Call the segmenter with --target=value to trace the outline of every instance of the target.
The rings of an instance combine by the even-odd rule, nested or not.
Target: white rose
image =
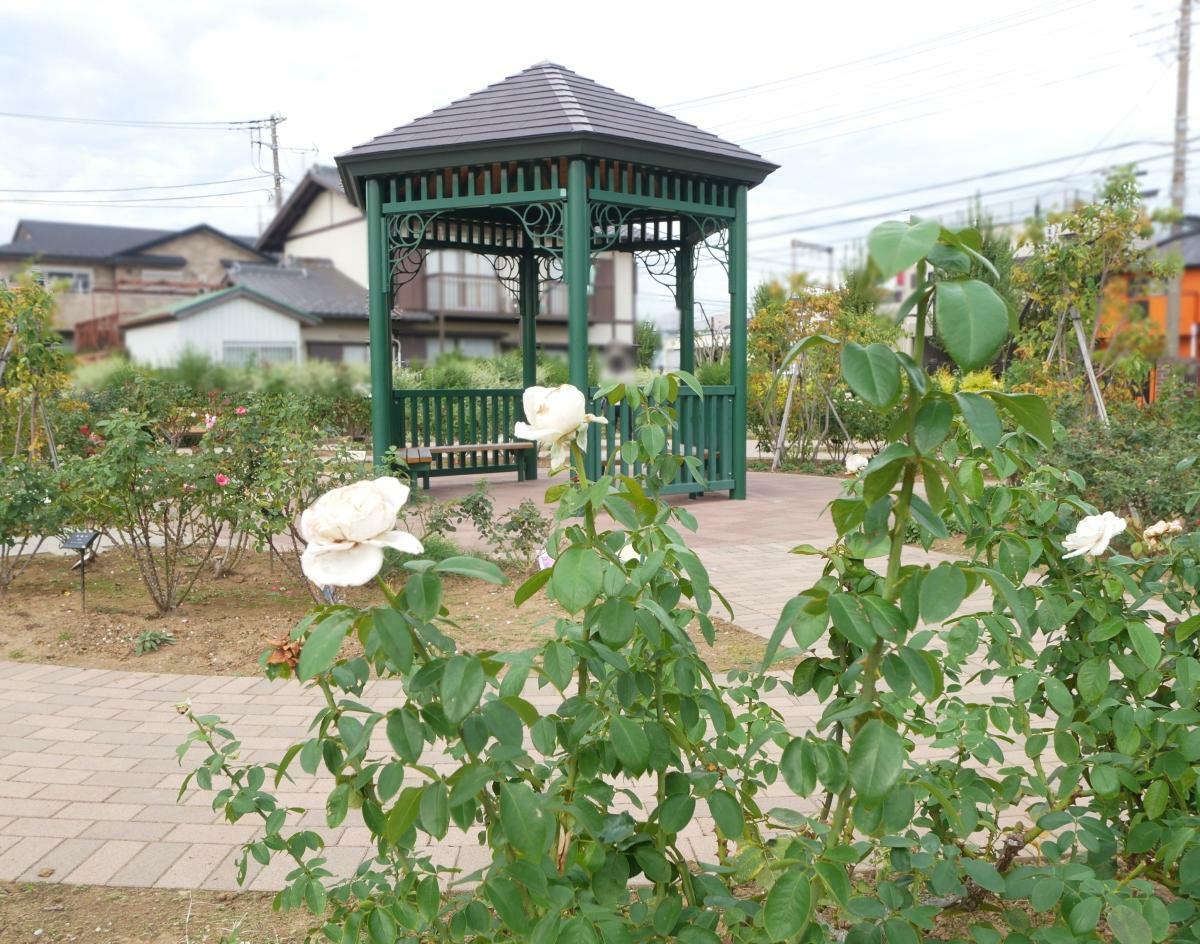
[[[1112,538],[1124,531],[1126,527],[1125,519],[1118,517],[1109,511],[1102,514],[1088,516],[1079,521],[1073,533],[1067,536],[1062,544],[1067,553],[1062,558],[1067,559],[1084,555],[1098,556],[1107,549]]]
[[[854,476],[858,474],[867,467],[869,463],[869,459],[861,454],[855,453],[851,453],[846,456],[845,463],[845,470],[847,475]]]
[[[606,418],[587,413],[585,395],[572,385],[566,384],[551,388],[536,385],[524,391],[523,402],[526,421],[515,423],[514,432],[518,438],[539,442],[540,451],[550,454],[552,474],[565,467],[569,460],[569,446],[574,440],[581,449],[585,446],[587,425],[592,422],[607,424]]]
[[[302,570],[311,581],[320,586],[360,586],[376,576],[383,564],[385,547],[412,554],[423,552],[422,543],[414,536],[395,528],[397,516],[409,496],[409,488],[395,478],[383,477],[370,481],[363,481],[328,491],[302,514],[300,522],[301,534],[307,544],[301,558]]]

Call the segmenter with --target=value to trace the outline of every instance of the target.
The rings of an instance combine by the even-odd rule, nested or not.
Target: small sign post
[[[74,531],[68,533],[62,541],[62,547],[67,550],[77,550],[80,555],[79,565],[80,573],[81,611],[86,612],[86,585],[85,581],[86,567],[86,559],[94,544],[100,536],[101,532],[97,531]]]

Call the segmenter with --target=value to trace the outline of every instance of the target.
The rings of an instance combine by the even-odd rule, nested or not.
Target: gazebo
[[[681,492],[728,491],[733,498],[745,498],[746,434],[747,192],[777,167],[761,157],[553,63],[543,62],[350,150],[336,158],[348,197],[365,211],[368,233],[373,445],[377,463],[392,446],[416,456],[424,476],[513,470],[523,477],[536,477],[535,454],[526,444],[513,442],[512,426],[521,416],[521,390],[393,390],[391,328],[395,291],[417,275],[429,250],[458,249],[483,254],[518,301],[524,386],[535,384],[539,291],[548,280],[565,279],[568,295],[567,338],[570,383],[588,392],[589,288],[593,259],[598,253],[623,252],[639,256],[650,276],[670,289],[680,312],[680,368],[694,369],[694,276],[701,253],[718,261],[729,278],[731,383],[682,396],[672,450],[701,459],[705,476],[698,481],[686,467],[673,489]],[[614,456],[633,426],[629,410],[598,402],[593,409],[609,416],[607,429],[594,428],[589,460],[597,471],[604,456]]]

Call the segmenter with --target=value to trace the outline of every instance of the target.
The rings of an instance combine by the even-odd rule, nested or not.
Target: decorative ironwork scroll
[[[556,201],[502,207],[517,217],[534,248],[557,259],[561,267],[565,234],[565,204],[561,201]]]
[[[411,281],[420,272],[429,251],[423,245],[442,210],[425,213],[407,213],[390,217],[387,224],[388,250],[388,259],[390,271],[390,283],[392,292]]]
[[[647,274],[656,282],[669,290],[678,307],[679,300],[676,294],[676,249],[649,249],[634,253],[635,258],[640,261]]]
[[[520,303],[520,262],[517,256],[509,254],[502,255],[476,250],[477,254],[483,256],[493,268],[497,278],[515,301]]]

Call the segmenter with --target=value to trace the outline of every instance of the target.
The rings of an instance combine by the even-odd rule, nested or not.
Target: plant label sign
[[[69,550],[84,551],[89,549],[94,542],[100,537],[101,532],[97,531],[74,531],[68,533],[62,541],[62,549]]]

